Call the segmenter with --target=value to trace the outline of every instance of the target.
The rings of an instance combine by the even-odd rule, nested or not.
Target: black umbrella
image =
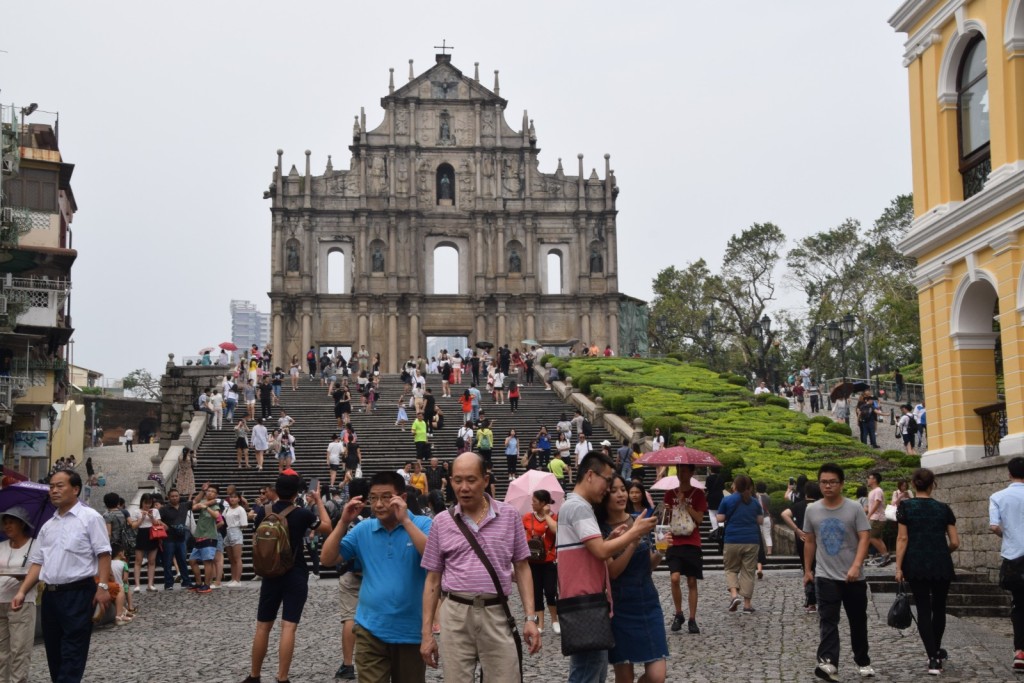
[[[494,348],[494,344],[488,341],[479,341],[474,345],[478,348],[485,349],[490,349]]]
[[[870,389],[870,385],[865,382],[851,382],[847,381],[838,384],[832,389],[829,395],[832,401],[848,398],[850,395]]]

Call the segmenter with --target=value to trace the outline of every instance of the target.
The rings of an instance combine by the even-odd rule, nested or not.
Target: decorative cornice
[[[909,232],[899,244],[899,248],[907,255],[920,259],[923,255],[941,248],[986,220],[1024,202],[1024,168],[1018,162],[1007,168],[1001,167],[988,176],[996,182],[988,182],[982,191],[963,202],[953,202],[938,206],[915,220]],[[994,226],[978,237],[971,239],[972,243],[981,238],[982,245],[999,232],[1009,229],[1020,230],[1024,225],[1020,225],[1021,213],[998,226]],[[959,251],[963,244],[954,250]],[[1010,228],[1011,223],[1017,227]],[[977,251],[976,247],[969,251]]]
[[[949,280],[952,274],[952,270],[950,266],[941,262],[937,262],[924,267],[918,267],[911,282],[919,293],[941,282]]]
[[[946,0],[919,29],[912,34],[909,32],[933,9],[940,4],[941,0],[908,0],[890,18],[889,23],[896,31],[908,34],[903,61],[905,67],[912,63],[930,46],[941,39],[941,28],[946,25],[957,10],[970,0]]]
[[[950,335],[953,345],[954,350],[993,350],[998,336],[995,332],[955,332]]]

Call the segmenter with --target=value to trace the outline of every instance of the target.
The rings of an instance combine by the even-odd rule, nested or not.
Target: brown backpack
[[[294,564],[295,558],[291,545],[286,517],[297,507],[293,504],[278,513],[272,511],[272,507],[269,503],[265,508],[265,515],[255,532],[253,540],[253,567],[256,574],[264,578],[273,578],[282,576],[290,570]]]

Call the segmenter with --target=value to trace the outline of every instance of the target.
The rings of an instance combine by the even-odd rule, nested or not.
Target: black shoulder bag
[[[519,632],[516,621],[511,612],[507,597],[502,589],[497,573],[473,534],[466,525],[461,516],[455,514],[454,508],[450,508],[449,512],[459,529],[465,537],[487,571],[494,584],[497,594],[505,613],[506,619],[515,643],[519,665],[520,682],[523,680],[522,651],[522,639]]]

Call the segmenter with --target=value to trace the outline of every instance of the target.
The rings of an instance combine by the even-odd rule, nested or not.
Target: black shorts
[[[282,620],[299,624],[308,593],[308,572],[300,567],[294,567],[282,576],[274,578],[265,578],[261,580],[257,617],[257,622],[274,622],[283,603]]]
[[[339,470],[341,466],[340,464],[334,464],[332,462],[329,466],[330,471],[335,472],[339,471]]]
[[[244,437],[239,437],[236,439],[235,448],[238,449],[248,449],[248,443]]]
[[[915,443],[916,435],[917,434],[913,434],[903,433],[902,438],[904,445],[912,445]]]
[[[689,545],[682,545],[678,546],[669,546],[666,555],[670,573],[677,573],[698,579],[703,579],[703,556],[701,547]]]

